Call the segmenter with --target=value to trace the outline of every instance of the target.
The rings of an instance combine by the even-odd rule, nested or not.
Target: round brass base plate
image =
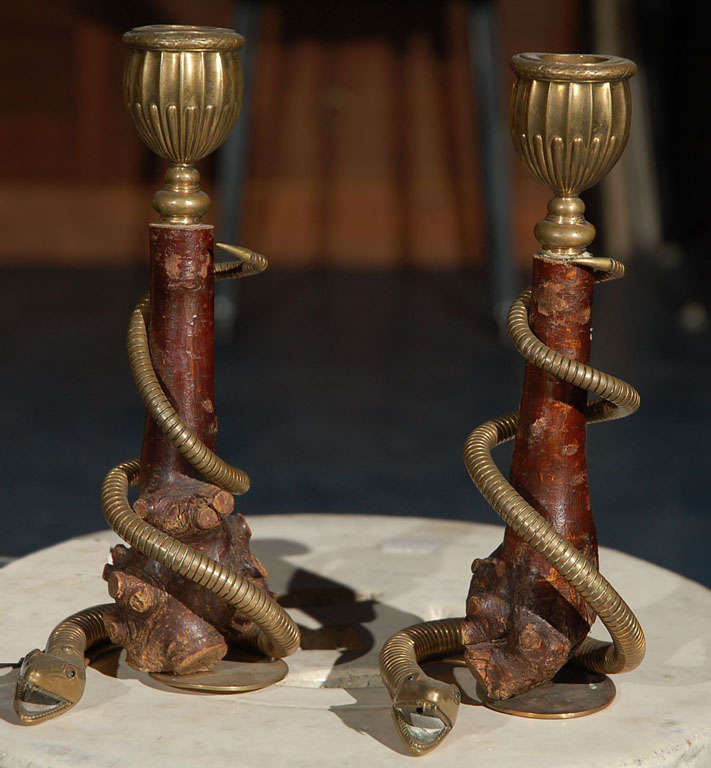
[[[493,700],[488,698],[478,689],[478,695],[482,703],[489,708],[504,713],[524,717],[543,719],[566,719],[580,717],[598,712],[606,707],[613,701],[616,691],[614,684],[609,677],[570,666],[562,669],[551,682],[514,697],[504,700]]]
[[[246,661],[221,661],[210,671],[187,675],[175,675],[168,673],[150,673],[151,678],[169,686],[187,690],[216,693],[236,693],[252,691],[267,687],[283,679],[288,672],[288,665],[282,660],[265,660]]]

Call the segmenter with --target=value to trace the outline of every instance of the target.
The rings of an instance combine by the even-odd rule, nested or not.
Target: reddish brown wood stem
[[[214,403],[214,322],[213,227],[205,225],[178,227],[154,223],[150,228],[151,271],[151,309],[149,321],[149,338],[152,361],[161,385],[183,420],[210,448],[215,449],[217,422]],[[147,416],[145,425],[139,486],[142,494],[170,484],[176,475],[195,477],[195,472],[151,418]]]
[[[158,379],[180,417],[208,447],[215,448],[217,424],[214,402],[214,277],[212,265],[213,227],[204,225],[182,226],[155,224],[150,226],[151,278],[151,309],[148,328],[151,357]],[[104,575],[116,604],[106,622],[112,641],[125,646],[129,664],[141,670],[188,673],[211,668],[227,651],[226,641],[238,641],[244,633],[253,633],[254,627],[209,592],[148,559],[136,551],[120,545],[112,550],[113,564],[105,566]],[[249,549],[250,530],[242,515],[231,516],[235,500],[229,492],[203,482],[149,415],[145,425],[138,498],[134,511],[152,525],[218,561],[224,563],[266,588],[266,571]]]
[[[584,602],[546,562],[507,527],[503,545],[486,560],[475,560],[467,605],[466,644],[465,656],[471,669],[492,698],[506,698],[549,680],[569,657],[571,650],[586,637],[594,617]],[[511,484],[565,537],[597,565],[597,539],[590,505],[585,452],[585,393],[527,363],[511,472]],[[588,270],[538,257],[534,259],[530,321],[533,332],[548,346],[576,360],[589,361],[593,277]]]

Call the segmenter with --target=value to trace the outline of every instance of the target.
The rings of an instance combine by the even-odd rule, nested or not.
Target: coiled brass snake
[[[590,561],[553,528],[509,483],[497,468],[491,454],[493,448],[515,437],[518,424],[518,413],[513,413],[482,423],[467,437],[464,448],[464,461],[469,475],[486,500],[518,536],[544,557],[583,598],[605,625],[612,639],[612,644],[588,638],[574,652],[573,658],[587,669],[604,674],[630,671],[640,664],[645,654],[645,638],[638,620],[619,594]],[[456,686],[444,683],[425,675],[419,664],[426,659],[462,652],[461,630],[464,618],[419,623],[394,634],[383,646],[380,656],[381,676],[392,698],[394,721],[409,750],[418,756],[436,747],[452,729],[459,709],[460,693]],[[640,401],[637,391],[624,381],[559,353],[542,343],[530,329],[528,318],[532,292],[528,288],[513,302],[508,315],[508,333],[516,348],[525,359],[553,376],[598,396],[586,406],[587,423],[592,423],[625,417],[638,409]],[[566,262],[593,270],[596,283],[624,276],[624,266],[618,261],[584,254]]]
[[[290,655],[300,646],[298,626],[269,594],[236,571],[215,561],[146,522],[134,512],[127,498],[129,486],[138,479],[139,461],[133,460],[120,464],[109,471],[102,485],[101,498],[103,512],[108,523],[118,535],[145,556],[209,590],[257,626],[255,645],[267,656],[278,658]],[[21,663],[13,705],[22,723],[36,724],[64,713],[82,697],[85,680],[85,652],[93,644],[109,637],[102,618],[112,603],[86,609],[64,620],[52,631],[44,651],[32,650]],[[189,427],[182,422],[159,383],[151,361],[145,319],[151,300],[146,296],[137,305],[131,315],[127,336],[129,362],[138,389],[150,415],[189,463],[208,481],[237,495],[249,491],[250,479],[245,472],[229,465],[207,447]],[[245,248],[216,244],[236,256],[238,260],[214,265],[215,279],[239,278],[258,274],[267,268],[267,259]]]

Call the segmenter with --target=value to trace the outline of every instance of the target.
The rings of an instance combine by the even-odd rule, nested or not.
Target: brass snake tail
[[[207,556],[147,523],[134,512],[127,498],[128,487],[137,480],[140,465],[137,460],[122,463],[110,470],[103,483],[101,493],[102,508],[107,522],[116,533],[138,551],[184,577],[206,588],[256,625],[258,630],[254,643],[267,656],[278,658],[290,655],[300,646],[298,626],[271,596],[239,573]],[[144,314],[149,308],[149,297],[144,297],[132,312],[127,335],[127,346],[130,366],[139,391],[149,413],[185,458],[207,481],[240,495],[249,490],[250,478],[245,472],[229,465],[207,447],[189,427],[183,423],[162,389],[151,362]],[[108,637],[102,617],[111,604],[84,610],[61,622],[50,636],[45,653],[54,653],[61,644],[61,658],[83,658],[85,650],[93,643]],[[268,267],[265,257],[246,249],[216,244],[237,256],[239,260],[215,265],[215,277],[219,280],[258,274]],[[68,706],[32,717],[33,723],[55,716],[66,710]],[[26,677],[31,675],[33,665],[38,666],[37,657],[27,657]],[[16,703],[21,694],[18,682]]]
[[[475,429],[465,441],[464,460],[469,475],[486,500],[516,533],[547,560],[584,599],[605,625],[613,640],[612,644],[588,638],[574,651],[574,658],[588,669],[602,673],[618,673],[632,670],[640,664],[645,654],[645,638],[638,620],[622,598],[589,560],[563,537],[532,507],[520,496],[499,471],[491,455],[491,449],[515,436],[518,424],[518,413],[513,413],[484,423]],[[526,360],[554,376],[589,392],[598,398],[587,405],[586,414],[588,422],[599,422],[623,417],[637,410],[640,403],[639,395],[630,384],[581,362],[570,359],[543,344],[531,331],[528,320],[531,292],[529,288],[512,303],[508,317],[508,332],[516,348]],[[421,754],[439,743],[449,729],[433,744],[418,738],[420,733],[403,714],[403,680],[418,678],[432,685],[441,683],[425,676],[418,664],[436,647],[439,654],[461,652],[461,626],[464,619],[451,619],[446,634],[452,643],[443,648],[441,622],[428,622],[411,627],[391,637],[383,647],[380,658],[382,677],[393,699],[396,724],[413,754]],[[570,263],[593,269],[597,282],[622,277],[624,266],[616,260],[586,256],[573,259]],[[411,636],[418,637],[418,644],[406,641]]]

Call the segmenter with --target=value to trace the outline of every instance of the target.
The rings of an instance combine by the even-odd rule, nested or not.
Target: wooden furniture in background
[[[252,123],[240,237],[268,255],[274,267],[399,268],[447,269],[483,265],[488,257],[477,131],[477,99],[469,67],[466,3],[460,1],[427,5],[344,3],[326,8],[319,3],[263,3],[254,84],[245,97],[251,100]],[[145,260],[144,228],[148,194],[163,171],[135,141],[116,86],[121,76],[120,32],[132,26],[157,21],[230,26],[235,6],[228,0],[219,0],[204,7],[176,0],[147,3],[133,2],[114,9],[66,0],[40,0],[28,6],[5,8],[1,50],[6,74],[7,107],[0,119],[6,154],[0,186],[0,225],[5,233],[0,258],[5,263],[123,264]],[[505,87],[509,89],[508,58],[516,49],[573,51],[577,46],[578,1],[544,0],[533,8],[514,0],[501,0],[496,4]],[[513,162],[515,256],[524,261],[535,246],[529,232],[545,199],[534,180]],[[214,192],[214,165],[200,168],[206,190]]]

